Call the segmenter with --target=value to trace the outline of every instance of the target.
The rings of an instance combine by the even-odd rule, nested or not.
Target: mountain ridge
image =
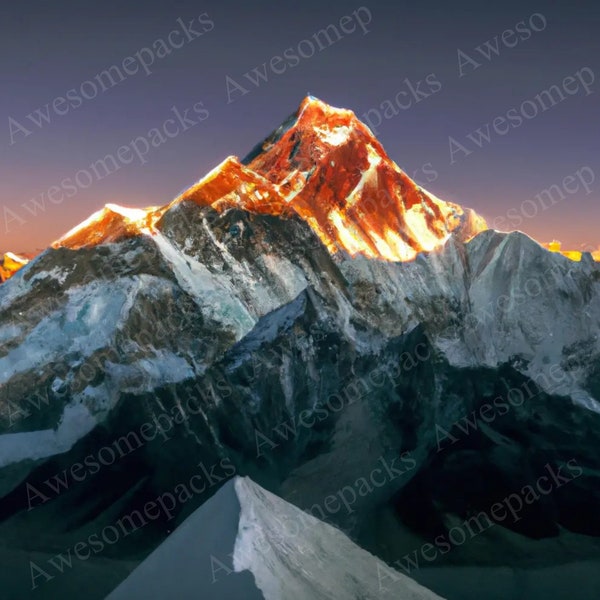
[[[530,565],[547,568],[565,561],[558,549],[568,547],[570,561],[600,558],[595,502],[600,470],[600,265],[587,259],[577,262],[545,249],[525,234],[486,229],[473,237],[453,233],[434,236],[435,246],[404,261],[349,251],[318,224],[327,211],[365,200],[362,166],[350,182],[327,188],[331,153],[344,148],[341,132],[311,133],[311,111],[327,110],[310,101],[306,138],[295,117],[249,159],[257,165],[281,161],[269,179],[232,157],[171,203],[143,211],[110,205],[70,232],[64,245],[48,248],[0,287],[0,538],[16,558],[6,578],[14,600],[28,594],[30,553],[52,556],[142,510],[145,505],[201,473],[214,483],[192,497],[182,492],[168,514],[127,535],[121,544],[109,545],[85,564],[92,570],[109,560],[119,567],[110,579],[96,581],[89,598],[105,598],[123,576],[168,537],[170,531],[211,498],[232,471],[345,532],[354,543],[390,564],[467,519],[527,483],[531,475],[576,459],[583,471],[576,481],[529,507],[519,522],[504,522],[448,555],[437,558],[441,565],[521,567],[522,544],[533,550]],[[451,594],[443,580],[424,585],[452,600],[490,598],[496,584],[482,577],[480,586]],[[313,180],[323,180],[326,210],[314,207],[317,226],[291,207],[299,199],[300,212],[311,209]],[[74,590],[71,571],[39,591],[39,598],[56,598],[55,589]],[[407,184],[395,199],[398,216],[410,212],[414,189]],[[315,171],[309,178],[294,157],[311,151]],[[369,220],[358,238],[372,249]],[[287,196],[281,192],[287,169],[292,175]],[[386,173],[405,179],[380,157]],[[357,152],[368,162],[368,150],[359,144]],[[267,559],[258,552],[251,554],[263,567]],[[105,236],[88,238],[86,227]]]
[[[381,145],[367,127],[358,120],[352,111],[334,108],[313,97],[306,97],[297,112],[263,142],[243,161],[231,155],[170,203],[158,208],[126,209],[109,205],[57,240],[52,246],[77,248],[110,242],[136,235],[152,235],[164,214],[183,200],[192,200],[200,205],[210,205],[219,212],[234,207],[258,213],[285,216],[297,214],[311,226],[331,252],[345,251],[352,256],[359,254],[387,260],[412,260],[418,252],[431,250],[443,244],[453,232],[464,240],[487,228],[485,221],[472,210],[442,201],[415,184],[387,155]]]
[[[0,264],[0,284],[12,277],[15,273],[29,262],[30,258],[23,255],[19,255],[12,252],[6,252],[2,257]]]

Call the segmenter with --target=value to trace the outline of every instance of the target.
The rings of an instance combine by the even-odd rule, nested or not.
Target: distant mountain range
[[[108,205],[55,243],[53,247],[81,248],[159,232],[163,224],[182,204],[192,202],[201,207],[211,207],[220,213],[235,208],[252,213],[286,218],[298,216],[307,223],[331,252],[344,251],[350,254],[396,261],[413,259],[418,253],[442,246],[453,232],[458,239],[467,239],[487,228],[485,221],[471,210],[438,199],[415,184],[387,155],[372,133],[348,110],[335,109],[312,97],[306,97],[297,114],[279,128],[242,161],[232,155],[171,203],[159,208],[131,209]]]

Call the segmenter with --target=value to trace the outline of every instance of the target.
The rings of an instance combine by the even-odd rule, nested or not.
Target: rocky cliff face
[[[235,473],[248,476],[316,517],[340,527],[363,546],[399,569],[397,559],[517,490],[546,470],[574,463],[577,480],[528,506],[524,517],[478,536],[479,555],[462,546],[435,563],[487,566],[520,564],[524,541],[539,540],[531,567],[547,567],[565,561],[557,549],[568,547],[569,561],[599,556],[595,520],[599,472],[600,400],[600,266],[589,259],[576,262],[548,251],[523,234],[487,231],[482,220],[466,209],[440,201],[414,184],[387,156],[367,128],[350,113],[307,98],[300,110],[243,161],[230,158],[165,207],[133,211],[110,205],[74,229],[0,288],[0,534],[15,557],[33,550],[44,559],[119,524],[153,500],[170,493],[169,509],[124,535],[118,544],[104,543],[87,566],[106,559],[133,566]],[[119,581],[100,580],[91,595],[103,598]],[[30,582],[27,562],[15,565],[15,581]],[[445,596],[445,582],[432,589]],[[497,531],[509,532],[499,543]]]

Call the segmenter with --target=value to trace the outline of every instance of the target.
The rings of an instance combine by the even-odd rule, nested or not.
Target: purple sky
[[[556,237],[572,248],[600,245],[600,105],[597,88],[600,84],[600,5],[596,2],[415,2],[227,1],[116,2],[88,3],[69,1],[44,2],[23,0],[0,7],[0,251],[40,249],[108,202],[137,206],[164,204],[230,154],[242,156],[293,111],[307,93],[367,117],[390,156],[417,181],[439,197],[473,207],[501,229],[519,228],[544,242]],[[107,176],[89,166],[108,154],[114,156],[119,168]],[[124,80],[112,80],[95,78],[110,66],[118,66]],[[149,137],[149,130],[165,126],[173,136]],[[266,82],[251,72],[266,63]],[[185,132],[180,118],[189,109]],[[330,25],[329,38],[317,32]],[[543,190],[552,190],[553,206]],[[165,41],[162,47],[152,45],[159,37]]]

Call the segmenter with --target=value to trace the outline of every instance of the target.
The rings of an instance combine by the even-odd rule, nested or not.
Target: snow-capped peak
[[[442,201],[418,187],[387,155],[380,143],[352,111],[333,107],[309,95],[304,99],[295,115],[286,121],[245,160],[230,156],[170,203],[161,208],[131,209],[109,204],[55,242],[54,246],[80,247],[115,242],[128,237],[154,234],[162,216],[170,209],[183,202],[191,201],[201,206],[209,206],[220,212],[236,207],[250,212],[283,216],[297,214],[312,228],[331,253],[341,252],[392,261],[412,260],[419,252],[430,251],[444,244],[453,231],[464,240],[487,228],[483,219],[456,205]]]

